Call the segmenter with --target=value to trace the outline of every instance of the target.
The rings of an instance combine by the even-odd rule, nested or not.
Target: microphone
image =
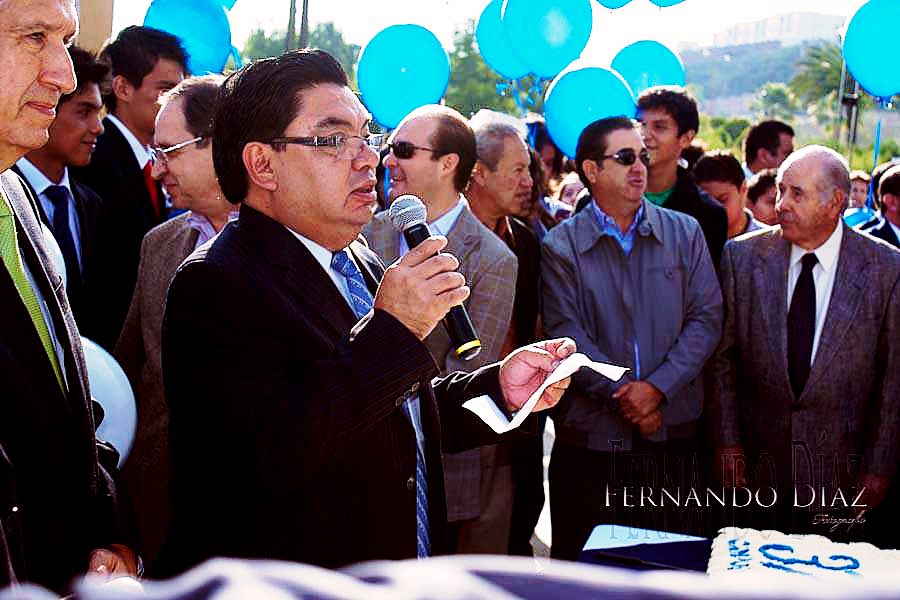
[[[426,222],[427,211],[425,206],[419,198],[410,194],[405,194],[398,197],[391,205],[389,209],[389,217],[394,228],[402,233],[410,249],[415,247],[430,237],[431,233]],[[442,321],[444,327],[448,334],[455,355],[464,360],[470,360],[479,354],[482,348],[482,344],[464,306],[460,304],[452,307]]]

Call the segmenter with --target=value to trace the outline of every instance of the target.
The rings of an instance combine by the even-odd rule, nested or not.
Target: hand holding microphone
[[[393,226],[403,234],[411,251],[387,269],[375,299],[375,307],[389,312],[421,339],[425,338],[442,318],[451,341],[454,353],[464,359],[470,359],[481,351],[481,343],[462,304],[470,293],[462,275],[457,272],[458,260],[450,254],[438,254],[446,244],[446,238],[432,237],[426,222],[426,208],[420,199],[411,195],[402,195],[391,204],[390,215]]]

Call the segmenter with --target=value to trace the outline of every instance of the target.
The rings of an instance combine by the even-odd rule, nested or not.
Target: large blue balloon
[[[856,80],[867,92],[876,97],[887,98],[900,92],[900,70],[896,62],[896,34],[900,27],[900,3],[896,0],[871,0],[861,6],[851,18],[844,36],[842,48],[843,56],[849,71]]]
[[[513,51],[529,69],[534,74],[544,78],[554,77],[581,54],[590,36],[592,27],[592,6],[590,0],[504,0],[501,18],[506,36]]]
[[[518,79],[528,74],[528,67],[524,65],[512,50],[506,37],[501,19],[501,11],[504,0],[492,0],[485,8],[479,19],[475,34],[481,56],[490,67],[499,74],[509,79]]]
[[[446,90],[449,81],[450,69],[449,56],[433,33],[421,26],[408,24],[390,26],[377,34],[363,49],[358,62],[357,79],[363,102],[379,124],[393,129],[409,112],[423,105],[439,102]]]
[[[200,75],[211,73],[221,73],[231,53],[231,29],[226,12],[220,0],[153,0],[145,16],[144,25],[165,31],[174,35],[180,39],[188,56],[188,67],[191,74]]]
[[[135,438],[137,423],[137,414],[135,398],[127,376],[116,360],[102,348],[87,338],[81,337],[91,394],[103,408],[104,418],[97,431],[97,437],[110,443],[119,453],[119,467],[123,465],[131,450]]]
[[[685,0],[649,0],[654,4],[661,7],[667,7],[675,5],[680,3]]]
[[[574,157],[579,136],[585,127],[596,120],[613,116],[626,116],[633,119],[637,110],[635,98],[628,85],[619,74],[604,68],[587,66],[581,67],[574,65],[557,77],[550,85],[545,96],[544,111],[548,131],[556,144],[567,156]]]
[[[631,0],[597,0],[601,5],[607,8],[612,9],[617,9],[622,7],[631,2]]]
[[[612,61],[611,65],[628,83],[633,93],[637,95],[649,87],[660,85],[685,85],[685,71],[683,63],[680,58],[665,46],[656,41],[642,40],[627,46],[618,52]]]

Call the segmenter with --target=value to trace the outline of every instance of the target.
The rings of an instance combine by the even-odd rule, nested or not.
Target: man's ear
[[[449,153],[439,158],[438,160],[440,167],[441,173],[447,173],[452,177],[459,163],[460,158],[458,154],[454,153]]]
[[[484,187],[486,183],[486,175],[487,167],[481,161],[477,161],[472,171],[470,178],[470,184],[473,182],[478,184],[480,186]]]
[[[597,183],[601,169],[597,162],[591,159],[585,159],[582,163],[582,169],[592,188]]]
[[[112,80],[111,87],[117,101],[130,102],[132,99],[136,89],[123,75],[117,75]]]
[[[679,145],[682,150],[690,146],[693,140],[696,135],[696,130],[691,129],[687,131],[679,137]]]
[[[242,161],[251,183],[270,192],[275,192],[278,188],[278,174],[273,164],[277,158],[271,145],[255,142],[249,142],[244,147],[242,154]]]

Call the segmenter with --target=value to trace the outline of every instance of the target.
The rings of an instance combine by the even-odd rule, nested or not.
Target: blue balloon
[[[479,19],[475,34],[481,56],[488,65],[500,75],[508,79],[518,79],[528,74],[528,69],[515,54],[510,47],[504,31],[501,19],[501,11],[504,0],[492,0],[485,8]]]
[[[592,6],[590,0],[504,0],[501,18],[510,47],[533,74],[545,78],[553,78],[581,54],[590,36],[592,28]]]
[[[450,63],[448,54],[431,31],[421,26],[406,24],[391,26],[377,33],[361,52],[357,69],[357,80],[363,101],[378,123],[388,128],[395,128],[403,118],[413,110],[421,106],[438,102],[446,91],[450,74]]]
[[[607,8],[612,9],[617,9],[622,7],[631,2],[631,0],[597,0],[601,5]]]
[[[900,27],[900,3],[896,0],[871,0],[861,6],[851,18],[844,36],[842,48],[843,56],[849,71],[857,82],[870,94],[879,98],[887,98],[900,92],[900,71],[896,64],[896,33]]]
[[[560,74],[549,86],[545,96],[544,111],[547,128],[555,144],[569,157],[575,156],[579,136],[586,126],[599,119],[615,116],[635,117],[637,108],[635,98],[627,83],[618,73],[602,68],[589,66],[578,68],[574,67]]]
[[[680,3],[685,0],[649,0],[654,4],[661,7],[667,7],[675,5]]]
[[[226,10],[231,10],[235,4],[236,0],[219,0],[219,1]]]
[[[670,85],[685,86],[685,71],[683,63],[680,58],[665,46],[656,41],[642,40],[627,46],[618,52],[612,61],[611,67],[622,75],[636,96],[649,87],[660,85]]]
[[[144,25],[165,31],[179,38],[188,56],[188,70],[195,75],[201,75],[209,73],[221,73],[231,53],[231,31],[227,14],[221,0],[153,0],[145,16]]]
[[[114,358],[102,348],[87,338],[81,338],[88,375],[88,379],[92,397],[100,404],[104,412],[104,418],[97,431],[97,437],[112,444],[119,453],[119,468],[123,465],[131,450],[135,437],[137,425],[137,412],[135,398],[129,381],[123,370]]]

